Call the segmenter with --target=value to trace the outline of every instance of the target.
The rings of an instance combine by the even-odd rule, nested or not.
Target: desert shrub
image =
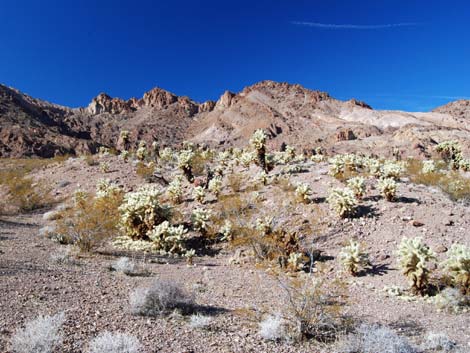
[[[62,312],[53,316],[41,316],[27,323],[23,329],[18,329],[11,338],[11,347],[14,353],[50,353],[62,343],[63,337],[62,333],[60,331],[65,320],[65,316]]]
[[[127,257],[121,257],[112,264],[111,267],[114,271],[122,273],[128,275],[130,275],[134,273],[136,268],[136,264],[132,260]]]
[[[470,298],[464,295],[458,290],[454,288],[446,288],[431,299],[432,301],[439,311],[442,311],[450,313],[456,313],[467,312],[470,304]]]
[[[470,249],[464,245],[458,244],[453,244],[450,249],[448,253],[448,258],[441,265],[444,271],[448,272],[451,276],[455,284],[461,288],[463,293],[470,294]]]
[[[231,221],[226,219],[224,222],[224,224],[220,227],[219,234],[221,234],[221,240],[232,240],[233,236],[233,225]]]
[[[296,196],[300,202],[308,203],[310,200],[312,194],[312,190],[309,184],[305,183],[299,183],[296,188],[295,191]]]
[[[118,332],[114,333],[107,331],[105,331],[90,341],[87,353],[136,353],[141,352],[142,347],[138,339],[134,336],[127,334]]]
[[[116,235],[119,229],[120,215],[119,208],[122,201],[122,193],[112,193],[108,195],[100,197],[94,197],[88,194],[77,196],[73,207],[66,209],[62,211],[60,217],[56,222],[56,227],[55,231],[58,241],[63,243],[74,244],[82,251],[90,251],[101,245],[108,239]]]
[[[342,261],[343,265],[348,272],[354,276],[358,274],[360,270],[366,268],[369,264],[368,254],[362,251],[359,243],[353,240],[350,240],[349,245],[341,249],[339,256],[341,261]]]
[[[122,189],[117,185],[113,183],[112,183],[110,179],[100,179],[97,184],[96,189],[96,197],[99,198],[103,198],[116,196],[120,196],[122,193]]]
[[[209,223],[211,215],[211,211],[206,209],[201,208],[197,208],[192,211],[191,218],[191,222],[193,226],[194,230],[199,231],[203,234],[206,234],[209,228]]]
[[[392,178],[383,178],[378,180],[378,187],[382,195],[387,201],[391,201],[395,200],[397,191],[397,185],[396,181]]]
[[[110,166],[108,162],[104,161],[99,164],[100,170],[103,173],[108,173],[110,170]]]
[[[172,281],[156,280],[150,286],[139,288],[132,292],[130,296],[130,302],[131,312],[136,315],[147,316],[155,316],[167,314],[175,310],[181,311],[184,315],[190,313],[194,310],[194,305],[193,298],[179,285]]]
[[[7,195],[4,207],[6,209],[13,208],[13,211],[28,212],[38,209],[50,206],[55,202],[51,194],[51,189],[42,182],[36,182],[30,177],[18,175],[17,173],[7,173],[0,183],[4,185],[6,190]]]
[[[72,248],[73,247],[66,246],[68,247],[61,248],[59,249],[55,252],[51,254],[51,261],[57,264],[66,264],[73,263],[74,252]]]
[[[255,222],[255,229],[259,232],[264,236],[272,233],[273,229],[274,221],[274,217],[270,216],[266,216],[262,218],[258,217]]]
[[[256,176],[256,180],[262,184],[265,185],[269,184],[268,183],[268,174],[264,171],[260,171]]]
[[[125,194],[123,202],[119,209],[121,213],[121,225],[125,235],[134,240],[148,240],[148,233],[157,225],[165,221],[170,220],[171,214],[171,208],[165,205],[159,203],[160,192],[157,188],[148,186],[143,186],[135,192],[132,192]]]
[[[305,275],[297,278],[293,278],[286,282],[281,282],[281,287],[285,290],[286,296],[282,314],[286,336],[293,340],[310,339],[325,343],[334,341],[340,331],[346,329],[348,325],[342,312],[342,308],[343,304],[338,299],[344,296],[344,285],[336,280],[328,282],[319,277],[314,278],[310,275]]]
[[[429,270],[426,266],[426,262],[435,259],[435,256],[428,246],[423,243],[420,237],[414,238],[403,238],[399,246],[398,254],[399,258],[399,265],[404,275],[407,276],[410,282],[412,291],[418,294],[423,295],[428,288]]]
[[[352,190],[348,188],[342,188],[344,189],[337,188],[333,188],[330,192],[327,198],[327,200],[330,206],[339,216],[343,218],[351,216],[355,213],[356,208],[357,204],[357,200]]]
[[[193,190],[193,196],[196,201],[202,204],[204,203],[205,195],[205,189],[201,186],[195,186]]]
[[[190,320],[189,324],[191,328],[198,329],[207,329],[210,325],[212,321],[211,317],[199,314],[194,314],[190,316]]]
[[[264,320],[260,322],[259,327],[259,333],[261,337],[267,340],[277,341],[286,337],[285,329],[284,325],[285,325],[284,321],[279,313],[278,315],[268,315]]]
[[[174,202],[179,204],[182,200],[183,193],[182,182],[182,177],[180,176],[176,176],[169,184],[167,190],[168,197]]]
[[[436,333],[430,332],[425,336],[425,342],[420,346],[424,350],[440,351],[441,353],[453,351],[456,346],[456,343],[452,341],[449,337],[444,334],[440,333]]]
[[[365,180],[363,177],[357,176],[359,177],[354,177],[347,180],[347,187],[351,189],[354,193],[357,198],[359,199],[363,197],[365,193],[366,188],[365,187]]]
[[[147,181],[151,181],[151,179],[155,172],[156,168],[155,164],[152,162],[146,163],[142,161],[141,160],[138,164],[137,162],[136,170],[136,174],[144,180]]]
[[[87,165],[90,166],[97,166],[99,165],[99,161],[92,155],[90,154],[88,154],[84,156],[84,160]]]
[[[98,155],[99,153],[100,157],[107,156],[111,153],[110,152],[109,148],[108,148],[104,146],[100,146],[98,149]]]
[[[341,343],[338,352],[343,353],[417,353],[417,352],[408,341],[407,339],[398,335],[393,331],[386,327],[375,325],[371,325],[363,324],[358,328],[356,332],[345,337]]]

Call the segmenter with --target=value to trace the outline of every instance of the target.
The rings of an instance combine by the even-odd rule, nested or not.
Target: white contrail
[[[368,25],[343,24],[334,24],[311,22],[306,22],[294,21],[290,23],[292,24],[302,26],[312,27],[326,29],[349,29],[366,30],[383,29],[401,27],[407,27],[418,26],[422,23],[411,22],[397,23],[384,24]]]

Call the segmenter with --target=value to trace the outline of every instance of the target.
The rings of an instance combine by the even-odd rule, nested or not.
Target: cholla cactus
[[[338,155],[331,158],[330,157],[329,164],[330,162],[329,171],[329,175],[333,176],[334,177],[339,177],[344,174],[344,162],[341,155]]]
[[[308,203],[310,200],[312,194],[312,190],[309,184],[305,183],[299,183],[296,188],[295,191],[295,193],[297,197],[301,202]]]
[[[470,248],[463,245],[457,244],[453,244],[448,253],[448,258],[441,265],[444,270],[450,273],[454,282],[461,288],[463,293],[470,294]]]
[[[262,171],[257,174],[256,179],[264,185],[267,185],[268,183],[268,174],[264,171]]]
[[[291,269],[295,271],[299,271],[303,269],[305,264],[304,257],[305,256],[301,253],[293,252],[292,253],[291,252],[287,261],[288,265]]]
[[[219,232],[222,236],[221,240],[232,240],[233,234],[232,235],[233,230],[233,226],[231,222],[229,220],[225,220],[224,224],[223,225],[220,229]]]
[[[459,169],[459,164],[462,159],[462,153],[460,145],[457,141],[446,141],[439,143],[436,147],[436,151],[441,154],[441,156],[445,161],[449,163],[452,169]]]
[[[112,183],[111,183],[110,179],[100,179],[97,184],[96,189],[96,197],[99,198],[103,198],[112,196],[120,194],[122,191],[120,187]]]
[[[192,167],[191,163],[194,157],[195,157],[195,153],[191,150],[189,149],[185,149],[187,150],[182,150],[178,155],[178,166],[183,172],[188,181],[191,182],[195,179],[194,178],[192,171]]]
[[[164,161],[168,162],[174,159],[174,153],[172,149],[168,147],[167,147],[163,149],[160,154],[160,159],[162,159]]]
[[[214,196],[218,197],[221,191],[222,187],[222,181],[220,177],[217,177],[210,180],[208,186],[209,191],[213,193],[214,195]]]
[[[337,188],[333,188],[330,192],[327,198],[328,203],[329,203],[331,208],[336,211],[339,216],[343,218],[348,217],[353,215],[356,209],[357,204],[357,200],[355,196],[353,191],[349,188],[342,188],[344,189]]]
[[[461,159],[459,163],[459,168],[464,171],[470,171],[470,159]]]
[[[203,202],[204,204],[205,195],[205,191],[203,187],[201,186],[196,186],[193,190],[193,196],[195,200],[202,204]]]
[[[361,248],[359,243],[353,240],[350,240],[349,245],[343,248],[340,253],[339,256],[346,270],[350,272],[350,274],[354,276],[358,274],[360,270],[368,266],[369,264],[368,254],[361,251]]]
[[[109,163],[104,161],[105,162],[101,162],[99,166],[101,171],[101,172],[106,173],[107,173],[111,170],[110,169]]]
[[[380,176],[381,174],[381,165],[379,160],[372,158],[368,157],[363,159],[363,163],[366,170],[370,175],[376,176]]]
[[[418,237],[414,238],[403,238],[399,246],[398,254],[399,258],[399,265],[402,270],[404,275],[408,277],[411,287],[414,292],[422,295],[426,291],[428,283],[429,271],[426,267],[426,262],[435,259],[435,256],[428,246],[422,243],[422,238]]]
[[[389,161],[385,161],[381,168],[380,175],[383,178],[392,178],[398,181],[400,177],[403,173],[405,169],[404,167],[404,163],[402,162]]]
[[[229,161],[230,161],[231,157],[231,153],[228,151],[223,151],[218,153],[217,159],[221,165],[226,166],[227,166]]]
[[[397,185],[396,181],[392,178],[383,178],[385,179],[380,179],[378,182],[378,187],[381,193],[385,198],[385,199],[389,201],[393,201],[396,197],[397,189]]]
[[[120,131],[120,138],[123,144],[125,152],[126,151],[129,149],[129,138],[130,134],[129,131],[125,130],[121,130],[123,131]]]
[[[246,168],[248,168],[250,165],[255,159],[255,157],[253,153],[249,152],[243,152],[239,158],[240,163]]]
[[[125,150],[124,150],[121,152],[119,157],[126,162],[127,162],[130,156],[130,155],[129,151]]]
[[[176,203],[180,203],[182,199],[183,194],[182,183],[182,177],[180,176],[176,176],[169,184],[167,190],[168,195],[171,200]]]
[[[98,150],[99,155],[102,156],[108,156],[110,153],[109,148],[102,146],[100,146]]]
[[[78,187],[77,191],[76,189],[73,195],[73,201],[75,206],[78,207],[79,205],[83,205],[85,203],[86,199],[88,196],[88,194],[78,186]]]
[[[145,144],[143,144],[141,143],[145,141],[141,141],[137,150],[136,151],[135,155],[138,160],[143,161],[147,156],[147,150]]]
[[[191,220],[194,230],[199,231],[203,234],[207,232],[211,215],[211,211],[201,208],[197,208],[192,212],[191,216]]]
[[[155,250],[157,250],[162,254],[182,254],[186,251],[183,245],[183,238],[187,231],[182,225],[178,226],[171,226],[168,221],[165,221],[153,228],[148,234],[149,239],[152,241]]]
[[[264,219],[260,218],[257,218],[255,222],[255,226],[256,230],[257,230],[264,235],[267,235],[271,233],[273,229],[273,225],[274,217],[264,217]]]
[[[324,156],[320,154],[315,154],[317,155],[312,155],[310,158],[311,161],[315,163],[320,163],[326,160],[325,156]]]
[[[250,140],[250,142],[252,146],[256,151],[257,155],[257,161],[260,167],[266,172],[268,172],[267,168],[266,157],[266,144],[267,136],[263,130],[259,129],[255,131]]]
[[[121,215],[121,226],[126,236],[127,236],[135,240],[141,239],[146,240],[148,239],[148,233],[157,225],[170,218],[170,208],[166,206],[161,205],[159,201],[160,191],[154,187],[144,186],[139,189],[135,192],[131,192],[124,195],[124,202],[119,208]]]
[[[427,161],[423,161],[421,172],[424,174],[432,173],[436,172],[436,166],[433,160],[425,160]]]
[[[362,177],[353,177],[347,181],[347,185],[354,193],[357,198],[360,199],[364,196],[366,188],[365,187],[365,179]]]

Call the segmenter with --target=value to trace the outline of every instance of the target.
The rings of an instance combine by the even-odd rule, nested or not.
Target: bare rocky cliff
[[[310,90],[296,84],[262,81],[246,88],[238,93],[226,91],[217,102],[209,101],[200,104],[187,97],[181,97],[160,88],[155,88],[144,94],[142,98],[133,98],[126,100],[111,97],[104,93],[99,94],[84,108],[73,109],[38,100],[9,87],[0,85],[0,157],[38,156],[45,157],[66,153],[77,154],[93,152],[100,146],[117,147],[119,131],[128,130],[134,147],[140,139],[149,142],[156,140],[160,145],[178,145],[184,140],[221,147],[244,146],[255,129],[262,128],[269,132],[271,148],[278,148],[283,143],[291,144],[300,149],[309,149],[318,145],[335,152],[361,152],[368,153],[401,150],[403,155],[427,154],[435,143],[447,139],[458,139],[465,147],[469,147],[470,113],[470,101],[456,101],[427,113],[412,113],[397,111],[379,111],[358,100],[340,101],[323,92]]]

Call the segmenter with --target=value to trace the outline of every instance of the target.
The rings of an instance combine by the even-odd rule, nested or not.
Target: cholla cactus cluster
[[[404,275],[408,277],[411,287],[414,292],[423,295],[427,289],[429,274],[429,270],[426,266],[426,262],[435,259],[435,256],[428,246],[423,243],[420,237],[414,238],[403,238],[399,246],[398,254],[399,258],[399,265]]]
[[[124,234],[134,240],[142,239],[146,240],[150,231],[157,225],[170,218],[170,208],[166,206],[161,205],[159,201],[160,191],[154,187],[145,186],[134,192],[125,194],[123,203],[119,208],[121,215],[121,224]]]
[[[266,235],[271,233],[273,229],[273,223],[274,219],[271,215],[271,217],[266,216],[268,217],[261,218],[257,218],[255,222],[255,227],[261,234]]]
[[[100,179],[97,184],[96,189],[96,197],[99,198],[104,198],[114,196],[120,194],[122,191],[120,187],[114,184],[109,180],[111,179]]]
[[[129,151],[125,150],[124,150],[120,153],[119,157],[126,162],[127,162],[130,156],[130,155]]]
[[[434,161],[432,160],[425,160],[427,161],[423,161],[422,166],[421,172],[424,174],[427,174],[436,172],[436,168],[437,169]]]
[[[470,248],[460,244],[453,244],[448,253],[448,258],[441,265],[444,270],[450,274],[455,284],[461,288],[463,293],[470,294]]]
[[[355,196],[354,191],[349,188],[335,188],[330,191],[327,200],[330,206],[339,216],[343,218],[348,217],[353,215],[356,209],[357,204],[357,200]]]
[[[255,150],[257,155],[257,161],[260,167],[266,172],[269,170],[267,170],[266,155],[266,144],[267,136],[263,130],[259,129],[255,131],[250,140],[250,142],[252,146]]]
[[[459,164],[462,159],[462,153],[460,145],[457,141],[446,141],[439,143],[436,147],[436,151],[441,154],[441,156],[445,161],[449,163],[452,169],[459,169]]]
[[[343,248],[340,253],[339,256],[345,268],[348,272],[354,276],[358,274],[360,270],[366,268],[369,263],[368,255],[362,251],[359,243],[353,240],[350,240],[349,245]]]
[[[101,171],[101,172],[106,173],[108,173],[110,170],[110,166],[108,162],[104,161],[102,162],[101,162],[99,166]]]
[[[459,169],[463,170],[464,171],[470,171],[470,159],[461,159],[459,163]]]
[[[192,212],[191,216],[191,220],[194,230],[199,231],[204,235],[207,231],[209,227],[209,223],[211,215],[211,211],[206,209],[201,208],[197,208]]]
[[[192,171],[192,167],[191,163],[194,157],[195,157],[195,153],[190,149],[186,149],[179,152],[178,157],[178,166],[183,172],[188,181],[191,182],[195,179],[194,178]]]
[[[254,161],[256,157],[255,156],[252,152],[248,152],[244,151],[237,159],[245,168],[248,168],[253,161]]]
[[[296,188],[295,191],[295,193],[298,199],[302,202],[307,203],[309,202],[312,195],[312,190],[309,184],[305,183],[299,183]]]
[[[334,177],[339,177],[343,176],[347,172],[355,172],[359,170],[359,169],[363,167],[363,159],[360,157],[353,154],[346,154],[342,155],[337,155],[329,159],[330,167],[329,174]]]
[[[167,188],[167,192],[168,196],[172,201],[176,203],[180,203],[182,200],[183,195],[182,178],[181,176],[177,176],[170,182]]]
[[[218,197],[221,191],[222,187],[222,179],[219,177],[215,177],[209,181],[208,187],[209,191],[213,193],[214,195],[214,196]]]
[[[299,271],[303,269],[305,265],[305,263],[304,254],[295,252],[291,252],[287,261],[288,267],[294,271]]]
[[[182,225],[178,226],[171,226],[168,221],[165,221],[153,228],[148,234],[149,239],[152,241],[154,247],[162,254],[183,254],[186,250],[183,245],[183,238],[187,231]]]
[[[140,140],[139,145],[135,153],[135,155],[138,160],[143,161],[145,160],[148,154],[145,141],[141,141]]]
[[[165,147],[160,153],[160,159],[167,162],[172,161],[174,158],[174,153],[172,149],[168,147]]]
[[[262,171],[258,173],[256,177],[257,180],[264,185],[267,185],[268,183],[268,174],[264,171]]]
[[[347,187],[349,187],[354,193],[356,197],[360,199],[364,196],[366,190],[365,185],[365,180],[364,178],[359,176],[360,177],[354,177],[348,180],[347,183]]]
[[[233,227],[232,223],[228,220],[225,220],[224,224],[222,226],[219,231],[219,232],[222,236],[221,240],[232,240],[233,236]]]
[[[203,187],[201,186],[195,186],[193,190],[193,196],[196,201],[200,203],[204,203],[205,197],[205,191]]]
[[[387,201],[391,201],[395,200],[397,192],[397,185],[396,181],[392,178],[383,178],[378,181],[378,187],[380,191],[383,196]]]
[[[400,176],[404,173],[405,169],[404,163],[402,162],[389,161],[385,161],[381,168],[380,172],[380,176],[383,178],[391,178],[395,180],[399,180]]]

